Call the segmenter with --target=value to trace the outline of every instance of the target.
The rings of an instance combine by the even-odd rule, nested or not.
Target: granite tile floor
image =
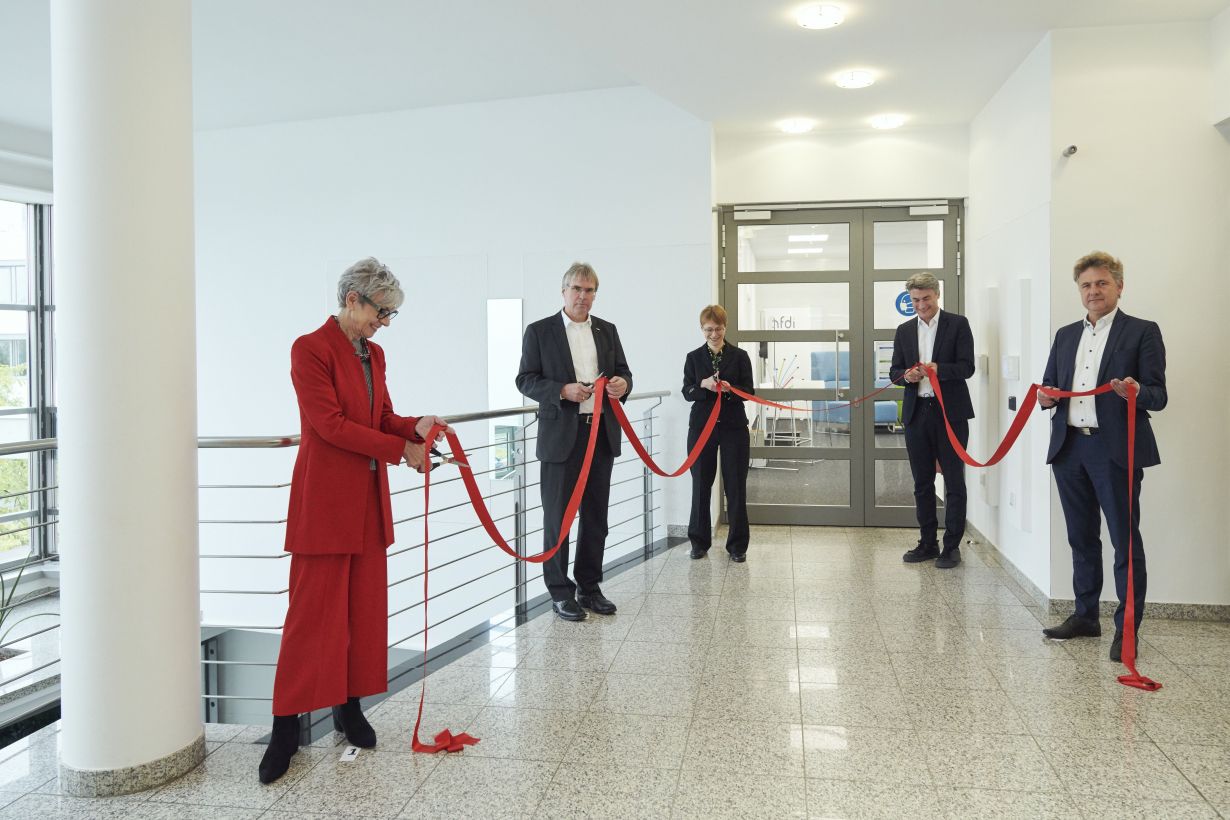
[[[0,818],[479,818],[496,817],[859,818],[1230,817],[1230,623],[1148,620],[1142,632],[1139,667],[1166,685],[1154,694],[1117,685],[1120,667],[1107,659],[1111,629],[1099,640],[1048,643],[1039,631],[1049,621],[978,544],[964,547],[964,564],[950,571],[900,561],[913,539],[907,530],[755,527],[747,564],[731,564],[720,549],[693,561],[683,545],[610,579],[604,586],[619,614],[572,625],[547,614],[501,635],[429,678],[425,732],[468,730],[483,740],[458,755],[415,756],[407,743],[419,690],[401,691],[369,712],[382,742],[353,762],[340,762],[340,735],[301,751],[286,778],[267,788],[256,781],[262,727],[207,726],[208,757],[199,770],[151,792],[99,801],[65,797],[57,782],[58,725],[0,751]]]

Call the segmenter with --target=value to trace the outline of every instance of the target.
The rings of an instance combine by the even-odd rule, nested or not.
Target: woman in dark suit
[[[726,549],[732,561],[744,563],[749,542],[749,528],[746,509],[746,487],[749,465],[750,440],[744,400],[727,392],[721,394],[722,407],[713,434],[690,470],[692,478],[692,505],[688,531],[692,559],[704,558],[711,545],[712,531],[710,504],[712,486],[717,472],[719,448],[728,520]],[[683,396],[693,404],[690,416],[687,447],[689,452],[696,443],[718,397],[716,380],[725,381],[747,393],[754,393],[752,364],[747,352],[725,341],[727,313],[720,305],[709,305],[700,312],[700,324],[706,343],[688,354],[684,366]]]
[[[258,771],[261,783],[271,783],[285,773],[299,745],[299,713],[332,707],[335,730],[344,732],[350,744],[370,748],[376,744],[375,732],[361,712],[359,698],[387,691],[387,590],[386,549],[395,540],[386,465],[403,462],[421,472],[426,463],[424,437],[440,419],[436,416],[402,417],[395,414],[386,390],[384,352],[369,339],[396,316],[405,296],[391,270],[372,257],[356,262],[341,275],[338,285],[339,312],[315,331],[296,340],[291,351],[291,375],[301,415],[301,440],[291,482],[285,549],[292,554],[289,576],[289,601],[273,688],[273,732]]]

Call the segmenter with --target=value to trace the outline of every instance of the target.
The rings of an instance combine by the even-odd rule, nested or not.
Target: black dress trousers
[[[568,576],[570,552],[567,536],[556,554],[543,564],[543,577],[553,601],[572,599],[579,587],[582,594],[599,592],[602,579],[605,540],[608,532],[608,507],[613,458],[605,428],[599,431],[588,481],[578,512],[578,539],[574,570],[575,583]],[[561,521],[569,500],[579,479],[591,429],[590,424],[583,419],[577,430],[576,438],[568,458],[562,462],[540,462],[540,473],[543,519],[544,549],[552,548],[559,536]],[[616,423],[604,413],[599,422],[603,426]]]
[[[937,460],[942,470],[945,484],[945,530],[943,546],[945,550],[960,546],[965,531],[967,496],[964,465],[948,439],[940,404],[934,397],[925,398],[919,397],[912,418],[905,426],[906,445],[913,478],[916,513],[922,543],[937,544],[938,523],[935,484]],[[952,427],[963,447],[968,444],[968,421],[950,420]]]
[[[750,446],[750,437],[746,421],[734,417],[728,422],[719,420],[703,450],[690,469],[692,484],[692,503],[688,529],[689,540],[694,548],[707,550],[711,547],[712,524],[710,511],[712,487],[718,470],[719,454],[728,521],[727,552],[733,555],[746,553],[749,542],[749,527],[746,507]],[[702,428],[691,424],[688,431],[687,448],[689,453],[701,435]]]

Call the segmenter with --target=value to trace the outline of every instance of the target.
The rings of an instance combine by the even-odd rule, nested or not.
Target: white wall
[[[685,352],[700,343],[695,317],[712,289],[710,127],[641,89],[626,88],[199,133],[196,138],[200,432],[205,435],[297,433],[299,421],[288,373],[290,343],[335,310],[334,286],[340,270],[360,256],[375,255],[392,266],[410,295],[397,320],[376,339],[388,352],[390,392],[399,412],[450,414],[485,409],[488,402],[486,299],[522,298],[527,323],[560,309],[559,277],[576,258],[592,262],[602,278],[595,314],[618,324],[638,391],[676,390],[661,406],[662,464],[676,467],[685,456],[686,404],[677,394]],[[240,463],[247,481],[284,481],[289,472],[288,453],[260,452],[245,460],[202,458],[202,481],[236,481]],[[685,523],[689,504],[688,481],[662,480],[666,506],[657,523]],[[203,551],[230,552],[250,546],[216,528],[202,533]],[[262,509],[246,509],[254,516],[283,517],[285,491],[270,491]],[[248,532],[253,549],[276,551],[280,527]],[[421,503],[413,493],[394,503],[398,518],[416,514]],[[398,526],[398,542],[421,540],[421,523]],[[218,518],[230,502],[202,496],[203,517],[213,504]],[[463,430],[467,441],[485,437],[486,425]],[[443,487],[432,495],[434,508],[451,502]],[[267,579],[284,578],[284,568],[270,567]],[[400,485],[412,483],[404,471],[392,471]],[[638,417],[647,404],[630,404],[630,415]],[[265,615],[277,619],[276,604]]]
[[[1056,31],[1052,36],[1054,76],[1053,157],[1064,144],[1078,144],[1079,154],[1055,166],[1052,214],[1052,330],[1083,315],[1070,275],[1073,260],[1095,248],[1107,250],[1125,261],[1125,286],[1121,306],[1126,312],[1159,322],[1167,346],[1169,406],[1152,418],[1163,463],[1146,471],[1142,493],[1142,532],[1149,558],[1149,601],[1230,604],[1230,438],[1225,421],[1230,399],[1230,371],[1224,353],[1230,346],[1222,296],[1230,260],[1230,142],[1210,124],[1208,101],[1218,80],[1213,74],[1207,24],[1177,24]],[[1056,513],[1052,540],[1053,596],[1070,598],[1070,556],[1062,535],[1062,516]]]
[[[988,457],[1007,430],[1015,411],[1008,410],[1008,397],[1023,395],[1030,383],[1041,378],[1049,347],[1051,150],[1051,45],[1049,36],[1041,41],[975,118],[970,127],[970,195],[967,210],[967,254],[966,303],[978,355],[986,355],[988,364],[969,382],[977,416],[971,426],[971,451],[979,458]],[[1044,545],[1050,530],[1049,473],[1044,464],[1047,441],[1045,420],[1039,417],[1027,427],[1017,445],[998,467],[969,473],[968,519],[1044,592],[1050,589],[1050,556]],[[1020,379],[1004,380],[1000,364],[1002,356],[1020,357]]]
[[[1230,6],[1212,20],[1209,27],[1213,82],[1211,86],[1212,96],[1212,123],[1223,123],[1230,119]]]
[[[718,203],[793,202],[931,198],[960,198],[968,193],[968,130],[964,127],[906,129],[888,132],[813,133],[805,135],[720,133],[716,140],[716,195]]]

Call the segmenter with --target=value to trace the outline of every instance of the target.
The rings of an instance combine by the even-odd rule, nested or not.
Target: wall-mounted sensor
[[[1069,145],[1063,150],[1062,155],[1064,157],[1070,157],[1076,153],[1077,153],[1078,149],[1076,145]]]

